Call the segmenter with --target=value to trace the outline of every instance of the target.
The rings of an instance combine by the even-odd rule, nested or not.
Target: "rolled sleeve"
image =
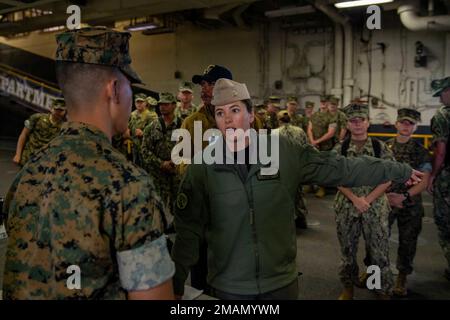
[[[163,236],[153,241],[148,241],[141,246],[135,249],[118,252],[117,257],[121,284],[124,289],[128,291],[134,291],[151,289],[163,283],[172,278],[175,272],[175,266],[169,254],[165,236]]]

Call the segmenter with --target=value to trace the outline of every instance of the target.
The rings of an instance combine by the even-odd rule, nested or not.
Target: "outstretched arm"
[[[300,164],[300,179],[302,184],[317,184],[333,186],[355,187],[358,186],[375,186],[390,181],[394,181],[402,183],[409,182],[414,184],[420,182],[423,174],[417,171],[412,169],[409,165],[367,156],[363,156],[354,158],[347,158],[337,154],[336,152],[320,152],[309,146],[304,146],[298,149],[299,153],[298,160]]]

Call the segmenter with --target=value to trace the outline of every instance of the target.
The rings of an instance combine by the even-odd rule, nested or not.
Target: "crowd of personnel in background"
[[[344,288],[340,299],[353,299],[353,285],[363,285],[368,274],[359,274],[356,259],[357,242],[362,232],[366,243],[366,263],[381,266],[383,287],[377,292],[380,298],[406,294],[406,276],[411,273],[423,212],[420,193],[427,188],[434,194],[434,211],[440,241],[449,265],[444,274],[450,281],[450,164],[449,160],[450,78],[434,81],[432,86],[444,105],[431,120],[435,157],[430,161],[428,152],[411,138],[420,120],[420,113],[409,108],[399,109],[396,124],[398,136],[386,143],[368,136],[369,112],[367,104],[357,100],[339,110],[339,98],[332,96],[320,96],[320,107],[314,112],[314,102],[306,101],[302,109],[296,96],[287,96],[284,105],[280,96],[269,96],[263,104],[253,106],[246,85],[233,81],[231,71],[221,66],[210,64],[202,74],[180,83],[178,94],[162,91],[157,98],[140,93],[134,96],[135,111],[128,113],[132,98],[130,82],[140,83],[140,79],[130,66],[127,34],[101,29],[69,32],[57,39],[57,75],[68,105],[69,121],[64,123],[66,108],[61,98],[55,101],[50,115],[35,115],[26,121],[13,161],[23,166],[7,196],[6,209],[11,214],[8,229],[11,239],[8,250],[5,281],[7,298],[64,297],[64,289],[58,285],[54,292],[45,285],[48,279],[61,277],[65,259],[73,258],[72,250],[81,256],[88,270],[94,268],[88,255],[91,249],[108,259],[96,267],[98,276],[103,275],[104,286],[92,279],[80,293],[80,297],[139,298],[170,298],[172,294],[171,278],[175,273],[174,294],[182,295],[184,282],[190,267],[192,285],[222,299],[249,298],[295,298],[298,294],[295,267],[295,254],[291,248],[263,245],[257,256],[256,279],[251,278],[253,261],[244,250],[250,233],[237,233],[235,222],[225,217],[230,209],[246,218],[248,205],[251,215],[255,206],[269,222],[273,205],[285,205],[285,214],[296,213],[290,218],[278,217],[272,226],[285,246],[292,246],[292,233],[286,223],[293,220],[299,228],[307,228],[307,211],[302,194],[315,189],[317,198],[325,196],[325,186],[338,186],[335,204],[337,231],[342,253],[340,276]],[[195,140],[194,121],[202,122],[202,131],[216,127],[224,133],[227,127],[274,131],[289,141],[282,149],[281,175],[260,179],[248,163],[232,178],[224,172],[206,167],[176,166],[170,156],[176,141],[171,140],[172,132],[179,128],[187,129]],[[269,189],[257,192],[259,204],[239,193],[233,196],[242,203],[234,207],[223,197],[230,191],[224,182],[238,177],[247,189],[246,181],[269,188],[260,181],[277,180],[290,191],[271,205],[271,194],[283,192],[275,184]],[[122,46],[115,48],[118,61],[100,59],[99,54],[111,55],[109,48],[87,47],[89,52],[81,57],[73,47],[77,40],[77,32],[93,43],[111,37]],[[397,263],[400,272],[395,287],[389,267],[388,240],[393,220],[398,220],[400,242]],[[267,234],[267,226],[257,225],[251,216],[252,233],[277,242]],[[281,266],[272,264],[274,257],[282,259],[287,249],[290,258],[283,272],[276,270]],[[402,183],[416,174],[416,170],[422,171],[420,183],[407,187]],[[193,85],[200,85],[202,105],[193,104]],[[85,208],[100,213],[88,219],[83,227],[77,223],[77,216],[89,217]],[[22,212],[26,206],[44,216],[37,220],[30,214],[23,220]],[[89,91],[87,84],[94,73],[98,76],[99,88]],[[89,242],[78,244],[88,234],[99,241],[91,248]],[[57,259],[47,250],[53,236],[59,237],[54,243]],[[98,224],[115,243],[104,243]],[[27,254],[27,249],[43,252],[37,260]],[[59,264],[51,271],[47,270],[53,257]],[[95,197],[103,193],[109,199],[98,202]],[[33,278],[32,291],[27,283],[26,274]],[[216,184],[206,187],[206,179],[216,179]],[[176,266],[168,257],[176,237],[172,256]],[[228,262],[219,252],[234,256]],[[105,209],[114,212],[110,217],[102,214]],[[207,202],[214,193],[217,203]],[[118,155],[121,151],[134,165]],[[118,261],[109,261],[112,252]],[[29,262],[18,267],[19,260]],[[267,264],[259,266],[260,259]],[[298,155],[300,162],[291,157]]]

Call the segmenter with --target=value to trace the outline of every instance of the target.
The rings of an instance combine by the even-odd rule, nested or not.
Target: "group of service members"
[[[102,299],[168,299],[182,296],[189,271],[192,285],[220,299],[298,299],[295,226],[305,228],[307,212],[302,193],[319,184],[316,196],[323,198],[326,186],[338,187],[335,203],[337,232],[342,256],[339,275],[344,288],[339,299],[353,299],[353,285],[364,287],[369,274],[359,271],[356,256],[358,241],[362,232],[366,246],[366,265],[377,265],[381,271],[382,288],[375,290],[378,298],[407,295],[407,276],[411,273],[424,211],[420,195],[427,187],[434,194],[434,211],[440,242],[450,267],[450,170],[448,140],[450,121],[450,77],[431,83],[444,105],[432,119],[434,160],[412,136],[420,120],[420,113],[413,109],[399,109],[396,123],[398,136],[386,142],[368,137],[369,110],[367,105],[357,100],[339,110],[339,100],[332,96],[321,96],[319,110],[313,113],[314,103],[307,100],[300,116],[297,97],[287,97],[285,111],[276,95],[269,97],[264,105],[253,105],[247,85],[234,81],[230,69],[217,65],[209,65],[202,74],[180,84],[178,96],[162,91],[157,100],[142,93],[134,96],[136,110],[130,113],[131,93],[130,83],[140,83],[139,77],[131,68],[128,47],[129,34],[102,28],[88,28],[66,32],[57,38],[57,77],[66,101],[56,99],[50,114],[34,115],[27,121],[18,142],[14,161],[23,166],[6,196],[7,230],[9,236],[4,281],[4,298],[19,299],[95,298]],[[203,131],[217,127],[223,134],[230,129],[269,129],[268,136],[280,135],[280,163],[277,173],[267,176],[261,175],[263,164],[250,164],[251,141],[240,151],[235,145],[226,145],[235,158],[241,152],[246,164],[174,166],[170,153],[176,142],[171,140],[173,130],[183,128],[189,131],[194,141],[194,121],[201,121]],[[399,227],[398,276],[395,285],[390,268],[388,242],[391,226],[396,219]],[[66,268],[77,264],[82,271],[81,289],[68,290]],[[193,104],[193,85],[200,85],[202,104],[198,107]],[[109,38],[107,47],[89,46]],[[97,80],[94,91],[88,84],[94,75]],[[450,280],[450,272],[447,268],[444,275]]]

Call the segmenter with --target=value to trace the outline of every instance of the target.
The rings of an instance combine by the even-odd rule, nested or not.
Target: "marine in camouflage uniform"
[[[314,102],[308,101],[306,101],[305,104],[305,114],[301,119],[300,126],[304,131],[306,134],[308,130],[308,124],[313,113],[314,105],[315,105]]]
[[[431,121],[431,130],[433,134],[433,142],[435,157],[433,164],[433,170],[430,177],[429,190],[432,183],[434,209],[434,214],[435,222],[438,228],[439,243],[443,250],[448,266],[444,275],[450,282],[450,136],[450,77],[433,81],[431,85],[435,91],[433,96],[439,96],[444,106],[439,109],[433,117]],[[440,158],[442,162],[438,162]]]
[[[332,117],[327,108],[328,98],[322,95],[320,103],[320,110],[312,115],[309,122],[308,129],[308,136],[311,144],[315,146],[321,151],[328,151],[332,149],[334,145],[334,135],[336,131],[336,120]],[[315,196],[319,198],[323,198],[326,194],[324,186],[319,186]]]
[[[297,97],[293,96],[287,98],[286,107],[286,111],[287,109],[290,119],[290,124],[295,126],[300,127],[302,126],[303,118],[303,116],[297,113],[298,105],[298,101]]]
[[[21,134],[17,147],[15,161],[18,161],[21,166],[24,166],[27,161],[35,154],[57,136],[61,128],[61,124],[65,121],[66,108],[64,99],[58,98],[53,100],[51,113],[40,113],[34,114],[24,122],[24,129]]]
[[[367,249],[371,258],[371,263],[379,267],[381,271],[381,284],[380,297],[390,296],[393,285],[393,280],[389,260],[389,245],[388,241],[389,235],[388,219],[390,210],[389,203],[385,193],[373,200],[365,212],[360,213],[352,200],[344,194],[344,190],[340,187],[335,199],[334,207],[336,214],[337,233],[341,249],[341,261],[339,274],[344,290],[339,299],[353,299],[353,285],[358,283],[358,274],[357,251],[359,238],[363,233]],[[358,145],[352,140],[347,141],[346,157],[375,156],[374,142],[368,136],[366,141]],[[345,108],[349,121],[357,118],[368,120],[368,107],[360,105],[350,105]],[[358,198],[362,197],[367,198],[376,188],[368,186],[363,186],[349,189],[354,196]],[[379,140],[380,147],[380,158],[386,160],[394,160],[393,155],[387,146]],[[342,149],[346,142],[335,146],[334,150],[339,154],[345,155]]]
[[[192,102],[193,94],[193,83],[188,81],[182,81],[179,86],[179,100],[181,101],[177,102],[177,106],[175,110],[175,116],[178,118],[183,120],[192,114],[197,110],[197,106]]]
[[[415,186],[409,188],[405,185],[399,184],[393,184],[389,190],[388,197],[396,196],[404,199],[402,204],[403,208],[393,207],[389,217],[389,226],[391,230],[393,222],[397,221],[399,236],[399,243],[397,255],[397,267],[399,274],[394,290],[394,294],[404,296],[407,294],[406,285],[406,277],[413,272],[413,261],[415,256],[417,245],[417,241],[422,228],[422,218],[424,215],[421,193],[410,195],[417,187]],[[431,166],[429,152],[419,143],[410,137],[398,136],[387,141],[386,144],[392,152],[396,161],[409,164],[414,169],[424,172],[431,172]],[[407,126],[413,126],[420,121],[421,112],[411,109],[404,108],[398,110],[398,115],[396,124],[400,136],[402,133],[402,122],[407,122]],[[427,181],[424,181],[425,189]],[[405,143],[405,138],[409,138],[406,142]]]
[[[155,179],[155,184],[158,192],[161,196],[163,202],[165,215],[165,229],[166,233],[172,228],[173,218],[173,204],[179,182],[178,176],[176,173],[175,166],[171,159],[171,152],[177,141],[171,141],[172,132],[181,127],[181,119],[176,117],[174,114],[176,103],[176,98],[170,93],[164,92],[160,94],[159,104],[162,116],[152,122],[145,128],[142,146],[142,155],[144,167]]]
[[[264,122],[266,130],[267,129],[273,130],[274,129],[278,128],[279,125],[277,115],[281,108],[281,98],[277,96],[271,96],[268,98],[267,107],[267,111],[266,116]]]
[[[330,97],[328,100],[328,107],[330,114],[332,118],[332,122],[336,123],[336,129],[333,143],[337,143],[343,141],[345,137],[346,133],[347,119],[345,113],[338,109],[337,108],[339,104],[339,98],[335,97]]]
[[[329,112],[327,107],[328,99],[325,97],[321,97],[321,105],[320,110],[312,115],[310,120],[310,124],[312,132],[312,136],[313,140],[317,140],[325,136],[332,128],[335,133],[337,125],[336,120]],[[333,142],[334,132],[332,136],[324,141],[321,141],[317,146],[320,151],[330,151],[333,147]]]
[[[136,109],[131,113],[129,122],[128,126],[130,134],[133,144],[132,148],[133,158],[133,162],[139,166],[143,167],[142,166],[141,146],[143,134],[144,129],[154,120],[157,119],[157,115],[155,111],[150,111],[147,107],[147,96],[142,93],[136,95],[135,100]]]
[[[174,297],[168,290],[175,267],[167,251],[165,238],[162,234],[162,203],[157,195],[152,181],[144,170],[138,168],[112,147],[110,140],[114,131],[109,135],[88,122],[99,121],[125,131],[128,115],[125,94],[113,98],[123,104],[113,107],[123,109],[122,118],[95,118],[95,114],[111,102],[105,97],[99,98],[97,104],[76,107],[94,111],[92,115],[82,115],[83,122],[68,122],[63,124],[60,134],[26,164],[16,177],[7,195],[5,208],[8,213],[7,229],[9,236],[3,290],[7,299],[124,299],[128,297]],[[82,90],[89,90],[87,83],[92,81],[92,71],[107,76],[106,67],[117,71],[109,77],[118,77],[120,92],[126,91],[131,93],[130,85],[125,76],[132,82],[139,83],[140,79],[130,66],[131,59],[128,53],[128,41],[131,34],[98,27],[68,31],[57,36],[58,49],[56,54],[58,79],[65,95],[74,94],[71,87],[64,85],[78,79],[86,79],[81,86]],[[67,285],[71,271],[67,268],[72,265],[80,268],[80,288],[69,290]],[[89,73],[73,71],[73,62],[84,68],[89,68]],[[98,97],[107,89],[103,88]]]
[[[278,112],[278,120],[281,126],[275,131],[279,131],[280,136],[283,136],[287,138],[287,140],[294,144],[302,146],[308,144],[308,140],[305,132],[299,127],[290,123],[292,119],[289,115],[287,110]],[[296,217],[296,226],[301,229],[307,229],[307,222],[306,217],[308,214],[308,210],[305,201],[302,186],[299,186],[297,192],[297,198],[295,202],[296,206],[296,211],[295,209]]]

